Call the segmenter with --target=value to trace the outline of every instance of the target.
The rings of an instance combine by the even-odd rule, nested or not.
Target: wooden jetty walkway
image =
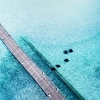
[[[51,100],[66,100],[66,99],[59,90],[50,80],[40,68],[39,70],[39,68],[35,63],[35,62],[30,59],[24,52],[17,44],[13,39],[4,28],[0,23],[0,38],[2,41],[7,47],[15,57],[22,65],[34,79],[43,90],[48,96]]]

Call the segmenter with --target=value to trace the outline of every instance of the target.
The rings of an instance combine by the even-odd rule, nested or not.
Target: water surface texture
[[[7,0],[1,0],[0,3],[0,22],[7,30],[16,41],[18,37],[22,36],[35,46],[38,51],[46,58],[53,67],[55,67],[58,72],[67,84],[73,89],[84,98],[87,100],[99,100],[100,98],[100,60],[99,62],[100,56],[100,1],[98,0],[88,0],[90,1],[84,0],[53,0],[47,1],[49,0],[33,0],[27,1],[29,0],[21,1],[23,0],[15,1],[11,0],[5,1]],[[69,51],[69,49],[73,49],[73,52],[66,54],[63,53],[64,50]],[[54,66],[59,64],[62,67],[56,68],[58,67]],[[5,54],[2,54],[1,58]]]
[[[38,85],[21,65],[13,56],[7,49],[4,44],[0,41],[0,51],[3,51],[1,52],[0,53],[0,85],[0,100],[49,100],[49,98],[47,96]],[[48,65],[48,64],[45,63],[43,59],[41,59],[41,58],[33,48],[29,48],[31,47],[25,43],[22,39],[23,38],[19,38],[17,41],[22,49],[23,49],[26,54],[37,63],[38,66],[39,64],[40,69],[42,69],[51,80],[60,90],[63,94],[68,100],[80,100],[72,90],[58,77],[54,70],[53,72]]]

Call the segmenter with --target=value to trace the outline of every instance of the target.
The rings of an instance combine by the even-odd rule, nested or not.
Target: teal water
[[[100,91],[100,69],[100,65],[99,61],[100,57],[100,49],[99,51],[100,45],[100,1],[96,0],[88,0],[90,1],[84,0],[74,0],[76,1],[68,0],[62,0],[64,1],[58,0],[53,0],[49,1],[45,0],[46,1],[40,0],[36,1],[34,0],[30,0],[30,2],[27,0],[24,1],[20,0],[19,1],[7,0],[10,2],[4,1],[6,0],[1,0],[0,3],[0,20],[1,24],[5,27],[14,39],[16,40],[16,37],[25,36],[37,49],[49,62],[52,66],[54,66],[58,72],[59,72],[66,83],[70,83],[71,87],[75,89],[79,94],[87,100],[99,100],[100,96],[99,97]],[[68,55],[63,54],[63,51],[72,48],[74,52],[72,53],[66,54]],[[61,67],[60,68],[56,68],[55,65],[60,63]],[[69,58],[69,62],[64,62],[65,58]]]
[[[21,65],[12,55],[7,49],[4,44],[0,41],[1,45],[0,46],[0,51],[3,51],[3,53],[0,53],[0,100],[49,100],[48,98],[42,90],[37,84],[26,71]],[[27,46],[26,47],[27,49]]]
[[[4,51],[2,52],[0,52],[0,70],[0,100],[49,100],[45,93],[42,90],[27,72],[21,65],[13,56],[1,41],[0,42],[0,47],[1,45],[0,51]],[[73,92],[59,77],[55,72],[51,70],[49,66],[45,63],[43,59],[41,59],[41,58],[34,49],[29,47],[21,38],[16,42],[19,42],[20,47],[28,54],[28,56],[32,58],[46,74],[52,81],[62,92],[67,99],[70,100],[80,100]]]

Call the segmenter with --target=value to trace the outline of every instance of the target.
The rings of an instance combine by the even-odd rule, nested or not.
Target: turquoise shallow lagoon
[[[100,5],[100,1],[96,0],[88,0],[90,1],[84,0],[78,0],[74,1],[70,0],[62,0],[64,1],[58,0],[52,1],[42,0],[36,0],[38,1],[33,0],[27,1],[29,0],[21,1],[23,0],[15,1],[11,0],[5,1],[7,0],[1,0],[0,3],[0,22],[18,43],[23,42],[16,40],[22,36],[23,37],[33,45],[46,59],[53,67],[55,67],[57,71],[60,75],[63,80],[78,94],[80,95],[87,100],[99,100],[100,96],[100,63],[99,58],[100,60]],[[6,56],[8,57],[9,56],[5,48],[3,45],[0,51],[0,60],[1,66],[3,62],[7,63],[3,65],[9,64],[5,60]],[[64,50],[70,50],[68,49],[72,48],[74,52],[66,54],[62,54]],[[58,68],[57,69],[55,65],[58,64],[62,66]],[[64,62],[64,59],[69,59],[69,62]],[[9,63],[10,65],[8,66],[13,66],[13,62]],[[0,78],[1,82],[2,82],[4,78]],[[3,77],[3,74],[1,73],[0,77]],[[0,40],[0,45],[1,47],[2,43]],[[47,99],[45,96],[44,97]]]
[[[21,65],[9,51],[4,44],[0,41],[0,100],[49,100],[47,96],[38,85]],[[68,99],[69,100],[80,100],[73,92],[59,77],[56,73],[52,71],[48,65],[48,64],[45,63],[43,59],[41,59],[41,58],[36,51],[25,43],[22,39],[23,38],[18,38],[17,41],[22,49],[28,54],[28,56],[32,58],[39,66],[53,82],[62,92]]]

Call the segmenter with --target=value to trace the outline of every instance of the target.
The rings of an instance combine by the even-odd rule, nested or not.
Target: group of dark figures
[[[66,54],[74,52],[73,51],[73,49],[69,49],[68,51],[66,50],[63,51],[63,54]],[[63,62],[69,62],[69,59],[67,58],[63,60],[65,61]],[[58,64],[54,66],[58,67],[56,68],[62,67]],[[52,71],[55,70],[56,70],[53,66],[51,69]]]

